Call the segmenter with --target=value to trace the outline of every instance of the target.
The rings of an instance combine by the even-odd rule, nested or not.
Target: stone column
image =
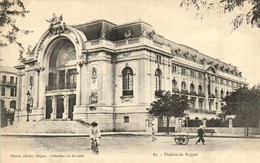
[[[205,100],[204,104],[204,108],[205,110],[209,110],[209,101],[208,86],[208,76],[209,75],[205,74],[204,85]]]
[[[64,95],[64,102],[63,100],[64,107],[63,118],[61,119],[68,119],[68,112],[69,100],[69,96],[68,95]]]
[[[52,96],[52,108],[51,119],[56,119],[57,105],[57,97],[56,96]]]
[[[82,64],[79,62],[77,65],[77,78],[76,93],[76,105],[78,105],[76,106],[81,105],[81,68]]]
[[[199,97],[196,97],[195,102],[195,106],[194,107],[195,109],[199,109],[198,105],[199,101]]]
[[[45,97],[45,85],[46,87],[45,82],[44,74],[45,75],[44,73],[46,72],[42,71],[41,71],[39,75],[39,85],[38,90],[39,88],[38,93],[38,108],[44,108],[45,104],[44,105]],[[46,82],[48,82],[47,80]]]

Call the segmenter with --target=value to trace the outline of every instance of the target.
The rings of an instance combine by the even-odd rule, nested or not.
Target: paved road
[[[129,162],[125,160],[131,160],[131,162],[193,162],[225,162],[236,161],[249,163],[250,161],[255,162],[260,159],[259,152],[260,154],[260,139],[226,138],[206,138],[206,145],[195,145],[196,138],[190,140],[190,142],[186,145],[176,145],[172,137],[158,136],[157,141],[152,142],[150,136],[108,136],[106,137],[102,137],[101,142],[100,156],[92,156],[90,149],[90,141],[88,137],[1,137],[1,156],[2,162],[21,162],[25,161],[26,162],[70,162],[74,161],[79,162]]]

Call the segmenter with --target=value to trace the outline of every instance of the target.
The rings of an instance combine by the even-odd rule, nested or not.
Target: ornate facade
[[[26,105],[29,101],[26,96],[29,90],[32,99],[30,103],[32,110],[30,114],[30,120],[55,119],[71,120],[98,121],[102,130],[135,131],[144,131],[148,129],[151,119],[148,114],[148,110],[157,93],[163,90],[168,90],[188,97],[191,101],[191,107],[195,110],[202,110],[216,116],[223,104],[222,98],[235,89],[246,84],[245,79],[241,76],[241,72],[236,67],[205,55],[194,49],[168,40],[156,33],[151,25],[141,21],[119,25],[114,24],[105,20],[99,20],[80,25],[71,26],[64,24],[62,17],[49,20],[50,24],[49,28],[42,36],[33,50],[28,49],[27,56],[20,59],[20,64],[15,68],[22,74],[18,76],[18,100],[17,107],[20,112],[20,120],[25,122]],[[199,113],[200,118],[206,115]],[[193,115],[192,109],[190,115]]]

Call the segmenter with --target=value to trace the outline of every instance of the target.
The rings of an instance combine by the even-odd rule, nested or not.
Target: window
[[[15,88],[11,88],[10,91],[10,96],[15,97]]]
[[[203,77],[202,73],[200,71],[199,73],[199,78],[202,79]]]
[[[156,81],[155,80],[156,87],[156,91],[160,91],[161,89],[161,76],[162,74],[160,69],[156,69],[155,73],[155,77]]]
[[[224,91],[222,89],[220,93],[221,94],[221,98],[224,98]]]
[[[129,95],[133,95],[133,72],[131,68],[129,67],[125,67],[127,68],[124,68],[122,72],[123,79],[122,83],[123,81],[123,96]]]
[[[161,63],[162,60],[160,59],[162,58],[161,55],[157,54],[156,55],[156,62]]]
[[[186,90],[186,83],[183,81],[181,84],[181,88],[182,90]]]
[[[178,90],[177,86],[177,82],[174,78],[172,81],[172,92],[176,92]]]
[[[72,69],[68,70],[68,79],[69,77],[68,83],[68,87],[71,88],[76,88],[77,77],[76,74],[77,74],[76,69]]]
[[[172,73],[176,73],[177,71],[177,66],[173,64],[172,65]]]
[[[224,80],[222,78],[221,80],[221,84],[224,84]]]
[[[181,68],[181,73],[182,75],[186,75],[186,69],[185,68]]]
[[[1,90],[1,96],[5,96],[5,87],[2,87]]]
[[[218,91],[219,90],[215,89],[215,97],[218,97]]]
[[[198,87],[198,92],[200,93],[204,93],[202,92],[203,90],[201,85],[200,84]]]
[[[193,83],[191,83],[190,86],[190,92],[194,92],[195,91],[195,87]]]
[[[129,123],[129,116],[124,116],[124,123]]]
[[[11,76],[10,79],[10,83],[13,84],[14,84],[14,77]]]
[[[14,100],[10,101],[10,108],[14,108],[15,110],[16,106],[16,102],[17,101]]]
[[[6,76],[2,76],[2,83],[6,83]]]
[[[192,77],[193,77],[197,76],[195,75],[195,71],[194,70],[190,70],[190,73]]]

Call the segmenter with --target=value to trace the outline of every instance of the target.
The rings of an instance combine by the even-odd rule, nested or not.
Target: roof
[[[186,45],[173,42],[156,33],[152,26],[152,25],[141,20],[126,23],[119,25],[110,22],[102,19],[103,20],[97,20],[91,21],[87,23],[71,26],[83,32],[86,37],[88,41],[100,39],[102,36],[104,40],[105,39],[112,41],[117,41],[126,39],[131,38],[146,37],[153,40],[155,42],[162,45],[166,45],[171,47],[171,51],[172,55],[187,59],[203,65],[207,64],[212,65],[215,69],[235,75],[241,77],[241,73],[236,66],[231,65],[209,56],[201,53],[197,50],[190,47]]]

